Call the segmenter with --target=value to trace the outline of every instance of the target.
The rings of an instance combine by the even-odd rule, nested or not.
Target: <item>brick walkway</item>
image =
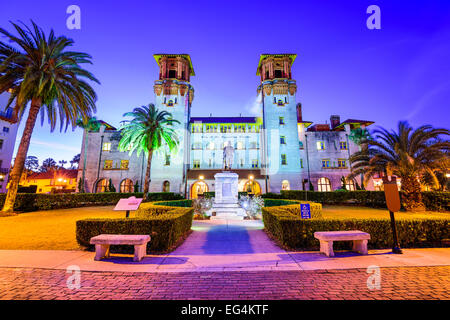
[[[368,290],[367,285],[368,274],[365,269],[298,271],[215,272],[195,273],[185,272],[165,273],[81,272],[81,289],[70,290],[65,286],[69,275],[63,270],[12,268],[0,268],[0,299],[263,299],[428,299],[450,299],[450,266],[437,266],[433,267],[398,267],[381,269],[381,290]]]

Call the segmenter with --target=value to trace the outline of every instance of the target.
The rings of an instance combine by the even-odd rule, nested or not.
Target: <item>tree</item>
[[[378,173],[383,173],[390,176],[394,175],[401,178],[402,199],[407,210],[412,211],[425,209],[422,200],[420,179],[427,174],[435,176],[434,169],[443,163],[442,161],[448,160],[448,152],[450,149],[450,141],[438,139],[439,137],[450,135],[450,131],[446,129],[434,128],[429,125],[422,126],[414,130],[407,122],[399,122],[398,127],[398,132],[392,131],[390,132],[382,128],[374,131],[375,138],[368,141],[368,148],[352,155],[350,161],[352,165],[352,170],[351,177],[364,172],[366,180]]]
[[[84,150],[83,164],[82,177],[81,189],[77,190],[81,193],[85,193],[85,184],[86,186],[85,177],[86,163],[88,147],[88,138],[89,132],[95,132],[99,131],[100,127],[100,122],[94,117],[91,117],[87,118],[79,118],[76,123],[78,127],[83,128],[85,133]],[[78,159],[78,165],[79,163],[79,159]]]
[[[28,173],[34,171],[36,171],[39,167],[39,162],[37,157],[35,156],[27,156],[25,161],[24,166],[26,170]]]
[[[41,167],[40,168],[40,172],[47,172],[56,169],[57,165],[56,161],[52,158],[48,158],[44,160]]]
[[[29,103],[29,112],[16,156],[15,163],[10,175],[11,179],[8,191],[2,211],[4,213],[11,213],[13,209],[19,184],[33,131],[39,111],[41,114],[41,122],[43,123],[46,114],[52,131],[54,130],[59,119],[61,131],[71,125],[74,129],[77,117],[85,118],[90,117],[95,110],[96,93],[87,81],[99,82],[92,74],[82,67],[82,64],[91,63],[91,56],[85,53],[68,50],[75,42],[64,36],[55,36],[53,29],[47,37],[42,29],[32,21],[32,28],[11,23],[19,35],[17,36],[0,27],[0,34],[6,37],[5,43],[0,41],[0,93],[10,90],[11,94],[6,107],[9,107],[15,100],[14,115],[22,117]]]
[[[121,139],[119,142],[119,151],[129,151],[130,155],[136,150],[138,157],[142,151],[147,157],[147,165],[144,184],[144,201],[147,200],[150,181],[151,164],[153,152],[160,150],[163,146],[168,148],[170,152],[178,146],[178,138],[174,130],[168,127],[175,123],[180,122],[172,119],[172,114],[166,111],[159,111],[152,103],[147,106],[143,106],[139,108],[135,108],[132,112],[125,113],[123,117],[132,117],[132,121],[125,121],[122,126],[121,131]]]
[[[136,181],[134,185],[134,191],[133,189],[134,193],[138,193],[139,191],[139,184],[137,180]]]
[[[59,160],[61,161],[57,161],[60,163],[62,169],[63,167],[64,169],[64,165],[68,162],[65,160]]]
[[[364,128],[359,127],[352,130],[348,138],[352,141],[359,147],[360,151],[365,152],[367,151],[368,143],[368,142],[371,138],[369,131],[365,128]],[[358,186],[357,190],[365,190],[364,183],[364,175],[362,172],[360,176],[361,182],[361,186],[358,185],[356,180],[357,187]]]
[[[73,157],[73,158],[70,162],[71,166],[70,169],[74,169],[78,168],[80,160],[80,154],[78,154]],[[75,166],[76,163],[76,168]]]
[[[108,192],[116,192],[116,189],[113,183],[112,184],[112,180],[110,177],[108,187]]]

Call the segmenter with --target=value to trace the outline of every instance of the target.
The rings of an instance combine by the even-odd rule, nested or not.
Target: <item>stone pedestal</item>
[[[243,219],[246,215],[245,210],[240,207],[238,203],[238,174],[231,172],[224,172],[215,174],[215,200],[212,208],[210,211],[211,219]]]

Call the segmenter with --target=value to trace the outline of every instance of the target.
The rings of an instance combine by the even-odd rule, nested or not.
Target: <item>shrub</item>
[[[347,204],[351,204],[370,207],[381,208],[386,208],[385,196],[383,191],[369,191],[361,190],[357,191],[335,192],[316,192],[296,190],[282,190],[280,194],[268,193],[261,196],[264,198],[277,199],[306,200],[330,205]],[[428,211],[450,211],[450,192],[422,192],[423,201]]]
[[[181,208],[158,206],[153,205],[149,203],[145,203],[142,211],[137,218],[107,219],[87,219],[76,221],[76,237],[77,241],[80,245],[90,248],[94,247],[89,242],[92,237],[102,234],[136,234],[151,235],[151,240],[147,246],[148,252],[167,252],[174,248],[190,230],[192,225],[193,208]],[[132,252],[133,248],[126,246],[111,247],[115,252]]]
[[[287,210],[280,210],[278,206],[277,207],[263,208],[263,219],[266,231],[276,239],[283,245],[289,248],[307,250],[319,248],[319,241],[314,238],[314,232],[319,231],[360,230],[368,233],[372,236],[368,244],[369,248],[388,248],[392,246],[392,230],[389,218],[383,219],[302,219],[298,216],[291,213]],[[399,240],[401,247],[415,247],[429,245],[439,246],[444,245],[443,241],[449,238],[449,227],[450,219],[398,219],[397,226]],[[351,249],[351,243],[338,241],[334,243],[335,249]]]
[[[139,198],[143,198],[143,193],[73,193],[69,194],[18,194],[15,202],[14,209],[15,211],[24,212],[43,210],[57,209],[72,208],[86,206],[93,206],[114,205],[122,198],[127,198],[133,196]],[[161,192],[159,193],[149,193],[148,201],[177,200],[185,199],[181,195],[174,193]],[[0,194],[0,206],[3,206],[7,194]]]

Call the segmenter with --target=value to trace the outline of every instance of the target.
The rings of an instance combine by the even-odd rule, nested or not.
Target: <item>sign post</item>
[[[120,199],[113,210],[116,211],[126,211],[126,218],[129,218],[130,211],[134,211],[138,209],[143,199],[141,198],[136,198],[133,196],[128,198]]]
[[[311,219],[311,215],[310,204],[300,204],[301,218],[304,219]]]
[[[400,209],[400,198],[396,178],[392,176],[390,182],[387,176],[383,176],[383,181],[386,203],[388,209],[390,213],[391,226],[393,234],[393,247],[392,252],[396,254],[402,254],[402,251],[398,242],[398,239],[396,227],[394,212],[398,212]]]

